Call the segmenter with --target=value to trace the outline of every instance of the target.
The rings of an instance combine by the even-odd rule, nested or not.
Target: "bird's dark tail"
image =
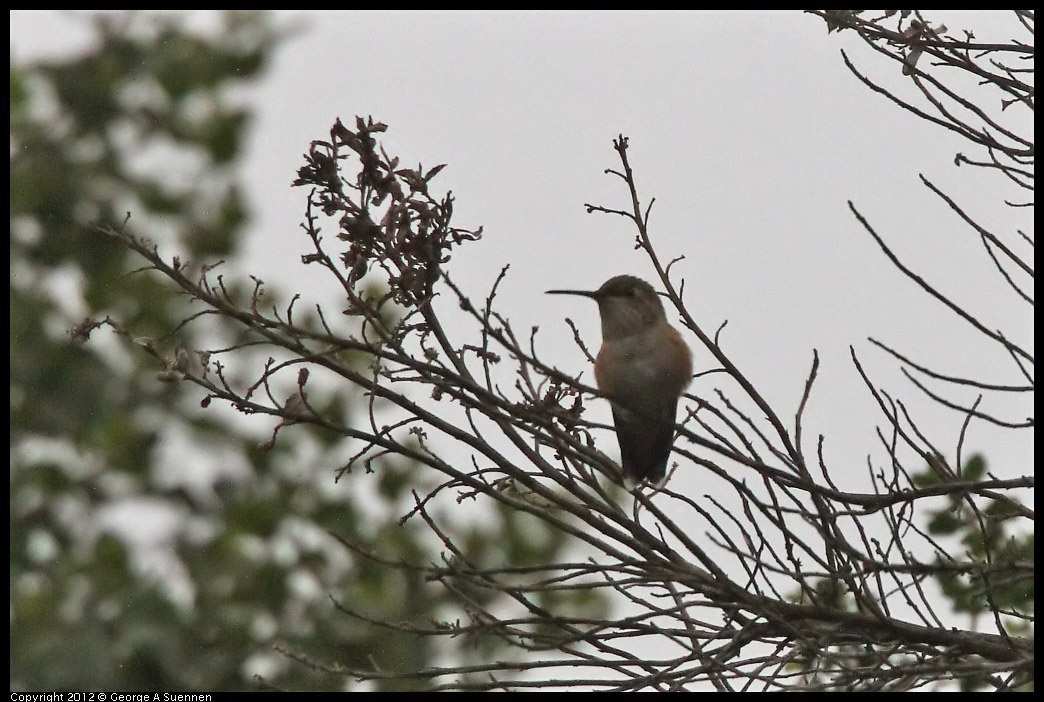
[[[658,483],[664,479],[674,437],[673,410],[667,421],[658,421],[643,417],[625,408],[613,405],[613,416],[621,452],[621,465],[624,477],[639,485],[645,482]]]

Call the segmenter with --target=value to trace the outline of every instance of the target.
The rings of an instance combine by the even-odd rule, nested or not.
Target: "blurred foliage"
[[[234,257],[250,222],[250,205],[237,181],[237,165],[250,121],[250,109],[231,100],[230,88],[257,80],[287,33],[262,12],[212,14],[213,32],[189,31],[181,14],[108,13],[89,17],[94,39],[82,54],[11,67],[11,343],[11,689],[208,690],[271,686],[289,689],[347,689],[353,682],[329,668],[337,664],[390,671],[424,669],[442,654],[405,627],[429,628],[453,612],[447,591],[408,569],[390,569],[343,546],[330,532],[394,560],[411,563],[435,561],[425,528],[397,522],[419,477],[416,466],[376,462],[377,475],[354,474],[334,485],[337,463],[350,453],[339,438],[297,424],[268,451],[258,447],[265,439],[220,412],[201,411],[192,387],[157,382],[155,359],[104,337],[82,345],[69,333],[83,318],[110,315],[161,346],[175,347],[170,333],[189,312],[155,275],[130,273],[141,263],[92,226],[127,227],[195,262]],[[537,523],[499,512],[457,536],[475,564],[510,553],[513,559],[548,563],[565,544]],[[211,318],[178,331],[177,343],[192,348],[238,333],[227,321]],[[309,401],[349,420],[360,398],[333,388]],[[378,628],[340,609],[404,624],[404,630]],[[463,642],[460,649],[491,656],[497,641]],[[407,689],[427,683],[390,676],[383,688]],[[113,525],[130,508],[141,535]],[[594,617],[605,603],[576,603]],[[481,606],[495,594],[472,593]],[[277,651],[290,650],[304,665]]]
[[[969,630],[979,630],[979,616],[992,617],[998,611],[1008,634],[1032,637],[1032,619],[1034,608],[1034,579],[1026,573],[1034,564],[1034,539],[1032,533],[1010,533],[1009,528],[1020,515],[1008,496],[984,500],[985,508],[972,509],[965,493],[955,492],[945,496],[945,506],[927,510],[917,518],[930,536],[946,549],[948,557],[938,553],[928,567],[952,611],[970,616]],[[987,479],[987,460],[980,454],[974,454],[965,461],[958,476],[950,476],[938,467],[948,465],[944,456],[932,456],[923,471],[911,476],[914,487],[929,488],[951,479],[974,482]],[[814,583],[817,604],[852,611],[857,609],[852,593],[838,589],[837,580],[817,579]],[[961,691],[994,689],[981,675],[965,675],[957,678]],[[821,652],[811,651],[789,666],[789,670],[812,670]],[[959,571],[950,568],[954,560],[981,564],[990,571]],[[862,663],[861,646],[853,646],[847,652],[853,669]],[[1025,677],[1014,681],[1010,687],[1023,691],[1032,690],[1032,681]],[[803,592],[795,591],[788,596],[790,601],[804,603],[811,601]],[[950,542],[955,538],[961,547],[955,549]],[[1008,612],[1022,616],[1007,616]]]
[[[988,498],[974,509],[962,494],[950,494],[944,506],[926,512],[928,534],[943,543],[955,540],[960,544],[959,549],[948,549],[962,559],[982,564],[988,571],[959,572],[947,569],[948,560],[937,554],[934,564],[941,567],[935,578],[954,611],[969,615],[974,629],[981,615],[993,619],[995,612],[1024,614],[1025,618],[1000,615],[1008,634],[1032,637],[1032,617],[1035,605],[1034,580],[1025,570],[1034,564],[1034,535],[1030,533],[1013,533],[1012,528],[1023,517],[1010,497]],[[974,482],[987,479],[987,461],[981,454],[974,454],[966,460],[957,479]],[[913,476],[915,486],[928,487],[939,484],[944,478],[930,464],[925,470]],[[961,678],[961,691],[987,689],[987,682],[974,677]]]

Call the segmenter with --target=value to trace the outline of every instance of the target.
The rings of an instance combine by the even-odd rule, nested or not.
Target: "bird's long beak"
[[[574,295],[592,298],[596,298],[596,293],[591,291],[569,290],[549,290],[544,293],[547,294],[555,294]]]

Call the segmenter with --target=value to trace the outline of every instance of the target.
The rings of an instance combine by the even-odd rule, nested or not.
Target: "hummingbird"
[[[619,275],[608,280],[595,291],[567,290],[548,290],[547,294],[563,294],[584,296],[595,300],[599,308],[603,341],[595,361],[595,377],[598,388],[610,401],[621,454],[621,466],[624,478],[637,485],[647,481],[662,485],[673,443],[676,412],[680,395],[691,381],[692,369],[691,352],[676,329],[668,324],[663,304],[652,286],[635,276]]]

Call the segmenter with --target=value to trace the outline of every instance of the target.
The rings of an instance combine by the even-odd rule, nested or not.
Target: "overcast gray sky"
[[[574,318],[591,349],[599,343],[598,311],[588,300],[543,296],[550,287],[594,288],[613,275],[628,273],[653,281],[655,273],[633,244],[634,233],[622,219],[584,212],[584,202],[625,208],[629,201],[621,183],[602,171],[619,165],[610,140],[622,133],[630,138],[630,155],[643,201],[656,197],[650,231],[662,259],[686,256],[673,270],[685,282],[690,313],[711,333],[728,319],[721,345],[785,418],[794,417],[815,348],[823,366],[805,421],[807,435],[827,434],[826,453],[843,488],[867,492],[866,454],[884,460],[873,430],[882,421],[848,358],[854,344],[876,381],[907,401],[950,458],[964,417],[939,410],[899,375],[897,366],[865,341],[871,335],[950,374],[1009,384],[1021,382],[1010,362],[892,267],[846,207],[851,199],[905,263],[989,322],[1031,347],[1032,317],[997,280],[975,236],[917,178],[922,172],[991,229],[1006,234],[1031,227],[1029,212],[1014,213],[999,203],[1024,197],[995,175],[952,165],[956,151],[970,152],[966,141],[916,118],[864,87],[843,65],[840,48],[882,84],[909,95],[910,81],[849,33],[828,35],[822,20],[798,12],[725,12],[353,12],[280,14],[282,21],[303,23],[303,30],[279,48],[269,73],[245,98],[258,110],[244,168],[256,214],[244,267],[267,281],[320,299],[329,293],[298,262],[309,246],[299,228],[306,191],[289,187],[312,139],[325,138],[333,121],[368,114],[390,126],[384,145],[406,165],[448,163],[433,184],[455,192],[457,226],[485,227],[485,239],[455,252],[450,271],[476,297],[483,297],[504,264],[512,265],[502,293],[503,310],[521,331],[540,324],[543,354],[569,372],[585,368],[562,317]],[[11,13],[12,56],[18,61],[76,47],[83,34],[68,17],[51,12]],[[973,422],[964,451],[983,451],[1003,478],[1032,473],[1032,436]],[[979,41],[1008,38],[1007,19],[999,13],[949,13],[937,16],[951,28],[974,27]],[[672,488],[700,493],[699,475],[678,473]],[[711,367],[710,357],[690,334],[698,371]],[[1027,417],[1030,407],[983,407],[1009,417]],[[712,374],[692,388],[702,394],[724,381]],[[969,405],[971,392],[949,396]],[[606,452],[618,456],[610,436]]]
[[[1018,382],[1000,354],[986,353],[961,324],[892,268],[848,211],[851,198],[906,263],[998,326],[1029,335],[1032,319],[988,276],[979,244],[917,180],[922,172],[1001,233],[1026,224],[997,203],[1015,193],[997,178],[953,166],[953,155],[969,146],[950,133],[928,125],[867,90],[843,67],[841,47],[871,74],[896,91],[907,87],[895,66],[882,63],[850,33],[829,35],[816,17],[793,12],[333,12],[280,14],[305,28],[279,49],[268,75],[246,98],[258,111],[244,169],[257,215],[244,268],[288,289],[316,284],[297,263],[308,245],[298,228],[306,192],[288,187],[311,140],[324,137],[335,118],[367,114],[390,125],[385,144],[404,163],[449,164],[435,182],[456,193],[458,226],[485,226],[485,239],[456,252],[450,271],[478,297],[506,263],[512,267],[503,289],[504,306],[520,330],[539,323],[550,355],[561,345],[561,367],[579,370],[584,360],[570,345],[562,314],[575,318],[592,347],[598,344],[597,310],[585,300],[544,297],[544,289],[566,286],[592,288],[619,272],[654,278],[625,221],[584,211],[585,202],[621,207],[628,202],[619,182],[601,172],[617,165],[611,138],[626,134],[642,198],[657,198],[650,224],[661,257],[686,256],[674,269],[684,279],[691,312],[710,331],[728,319],[723,346],[785,415],[795,408],[815,347],[824,367],[809,414],[831,449],[858,463],[873,444],[874,408],[848,361],[848,344],[861,349],[882,382],[899,380],[893,365],[867,347],[866,336],[881,338],[923,360],[945,358],[947,371],[1002,382]],[[19,60],[82,47],[84,32],[65,13],[16,11],[11,14],[12,57]],[[983,429],[969,433],[968,446],[1023,465],[1028,447]],[[948,27],[973,26],[980,41],[1007,26],[1000,13],[946,13]],[[952,437],[962,418],[933,412]],[[916,403],[917,394],[907,385],[892,385]],[[709,367],[709,355],[696,349],[697,366]]]

